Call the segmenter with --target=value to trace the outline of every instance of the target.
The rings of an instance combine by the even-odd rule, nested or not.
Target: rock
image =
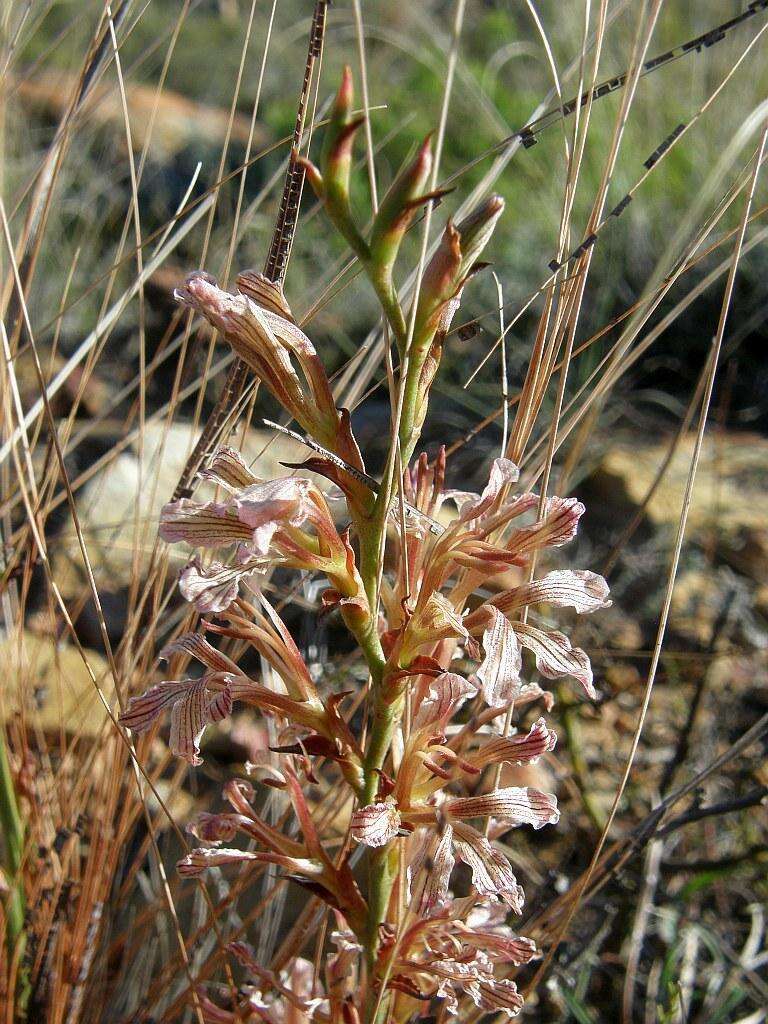
[[[140,461],[137,443],[118,455],[80,491],[77,498],[78,510],[88,546],[89,554],[102,584],[114,589],[128,585],[132,572],[137,524],[140,546],[140,564],[146,566],[153,547],[161,507],[170,498],[185,464],[188,454],[198,435],[188,424],[173,424],[166,433],[162,423],[148,423],[145,430],[142,456]],[[248,435],[243,450],[244,457],[259,477],[268,478],[288,475],[291,471],[279,463],[303,461],[309,454],[308,450],[290,438],[264,431],[252,430]],[[195,490],[195,499],[210,500],[215,496],[213,484],[199,483]],[[67,538],[67,558],[79,566],[81,562],[75,539]],[[171,554],[185,560],[189,551],[176,546]],[[313,477],[321,485],[326,486],[320,477]]]
[[[231,120],[229,111],[198,102],[166,88],[158,95],[155,86],[130,81],[125,90],[131,126],[131,139],[134,149],[139,153],[147,141],[150,129],[153,152],[161,156],[171,156],[188,145],[199,145],[201,139],[214,148],[223,144],[228,132],[233,140],[244,146],[248,141],[251,129],[249,116],[237,112]],[[57,70],[23,78],[15,84],[18,97],[28,109],[45,113],[58,120],[68,108],[79,82],[77,75]],[[122,140],[125,134],[124,115],[119,91],[109,83],[101,83],[95,87],[85,103],[90,124],[114,129]],[[268,140],[264,127],[257,123],[252,144],[258,147]]]
[[[101,734],[109,718],[77,648],[47,636],[39,636],[25,630],[20,646],[16,637],[0,641],[0,657],[7,670],[3,673],[2,716],[5,721],[22,711],[34,720],[34,725],[47,733],[58,733],[61,728],[68,734],[95,738]],[[113,680],[106,660],[94,650],[86,650],[88,662],[104,695],[111,706],[114,698]]]
[[[768,518],[765,514],[764,496],[768,482],[768,440],[761,435],[713,430],[705,439],[699,463],[688,523],[687,537],[710,549],[739,572],[761,582],[768,578]],[[610,447],[590,484],[612,494],[611,509],[625,497],[635,509],[643,501],[672,442],[671,436],[653,444],[639,444],[635,441],[619,442]],[[656,527],[676,528],[695,442],[694,434],[689,434],[680,444],[646,511],[647,520]]]
[[[720,574],[713,570],[708,571],[697,568],[692,568],[678,573],[672,599],[670,622],[676,633],[697,642],[700,646],[705,647],[712,641],[715,625],[721,613],[726,588]]]

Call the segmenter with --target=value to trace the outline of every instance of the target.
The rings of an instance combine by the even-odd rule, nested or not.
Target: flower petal
[[[480,895],[493,900],[501,900],[506,903],[518,914],[522,912],[524,900],[524,893],[517,880],[507,859],[479,832],[464,823],[454,822],[454,845],[457,856],[472,870],[472,881],[475,888]]]
[[[200,812],[195,819],[186,826],[186,831],[199,840],[215,844],[225,841],[231,841],[237,833],[239,821],[237,815],[225,813],[217,814],[206,812]]]
[[[240,358],[244,360],[276,395],[301,403],[302,397],[300,383],[287,352],[275,336],[270,325],[284,319],[278,315],[260,307],[250,298],[243,294],[233,295],[219,288],[210,275],[198,273],[188,275],[183,287],[176,289],[174,295],[178,301],[200,313],[221,332]]]
[[[236,279],[236,284],[239,291],[249,297],[260,307],[291,321],[296,322],[285,298],[281,284],[270,280],[262,273],[251,269],[240,272]]]
[[[490,602],[507,615],[520,608],[533,604],[546,603],[556,607],[572,607],[579,613],[591,613],[601,608],[609,607],[611,603],[607,598],[609,591],[608,585],[603,577],[598,574],[585,570],[574,571],[568,570],[555,570],[538,579],[494,597]]]
[[[276,767],[273,762],[275,758],[274,754],[268,750],[257,750],[252,754],[253,760],[245,761],[245,769],[247,774],[261,783],[275,788],[284,789],[287,783],[285,774]]]
[[[359,808],[352,814],[350,825],[351,834],[356,841],[371,847],[380,847],[385,845],[393,839],[398,833],[401,822],[400,813],[394,801],[389,799]]]
[[[255,852],[229,848],[215,848],[193,848],[177,865],[177,871],[181,877],[192,877],[200,874],[207,869],[233,863],[256,862],[268,864],[275,864],[287,871],[313,879],[322,873],[322,866],[317,862],[305,857],[294,857],[276,853],[259,851]]]
[[[509,1018],[518,1016],[524,1004],[523,996],[519,992],[515,983],[509,979],[481,978],[470,986],[468,990],[479,1008],[488,1011],[499,1011],[506,1014]]]
[[[252,485],[241,491],[235,500],[238,519],[249,526],[253,530],[272,524],[287,523],[293,526],[299,526],[306,520],[313,510],[308,497],[313,484],[305,478],[290,476]]]
[[[182,757],[194,766],[202,763],[199,753],[199,742],[208,720],[205,678],[201,678],[189,687],[184,698],[173,705],[171,717],[170,747],[173,753]]]
[[[205,712],[207,720],[211,723],[215,723],[221,721],[231,714],[233,703],[233,697],[231,689],[228,684],[225,688],[215,693],[213,697],[208,701]]]
[[[487,904],[471,911],[465,922],[458,922],[454,924],[464,941],[484,951],[494,960],[520,965],[529,963],[538,951],[533,939],[515,934],[504,922],[507,913],[506,909],[497,904]],[[503,914],[500,924],[483,925],[482,921],[478,924],[475,919],[481,916],[483,911],[498,910]]]
[[[513,532],[507,545],[510,550],[519,553],[526,553],[544,547],[559,547],[569,542],[576,534],[579,521],[585,510],[585,506],[574,497],[564,498],[553,496],[546,500],[543,517],[531,526],[521,528]]]
[[[593,683],[593,675],[588,655],[580,648],[574,648],[566,635],[558,631],[548,632],[526,624],[515,622],[514,628],[522,645],[534,653],[538,671],[550,679],[571,675],[580,682],[587,696],[594,700],[597,696]]]
[[[559,819],[556,796],[528,787],[507,787],[482,795],[449,799],[443,808],[452,818],[459,819],[492,816],[503,822],[514,825],[529,824],[538,829],[547,824],[555,824]]]
[[[222,333],[237,355],[249,365],[286,410],[312,434],[337,427],[338,417],[331,388],[322,363],[309,339],[292,320],[275,311],[283,305],[275,290],[269,294],[263,284],[241,278],[240,286],[251,294],[231,294],[219,288],[208,275],[196,273],[187,278],[183,287],[175,291],[175,299],[199,312]],[[292,357],[299,363],[307,388],[294,367]],[[256,294],[257,300],[249,296]]]
[[[239,674],[239,669],[235,662],[213,647],[202,634],[191,632],[182,635],[164,646],[161,651],[159,657],[167,661],[173,653],[186,653],[207,667],[216,672],[228,672]]]
[[[257,478],[246,464],[240,452],[229,446],[221,446],[216,451],[208,467],[200,472],[200,476],[221,485],[233,493],[259,482]]]
[[[500,611],[491,605],[487,605],[490,623],[483,633],[482,641],[485,652],[485,657],[477,673],[482,685],[482,694],[487,704],[492,707],[502,707],[509,703],[520,690],[521,682],[520,674],[522,663],[521,649],[513,626]]]
[[[403,646],[432,644],[444,639],[460,638],[467,639],[469,635],[463,623],[462,617],[454,608],[446,597],[441,592],[433,592],[422,607],[413,615],[408,624],[407,631],[408,639]]]
[[[203,566],[199,559],[195,558],[181,572],[179,578],[179,589],[183,597],[195,606],[199,612],[207,614],[226,610],[238,596],[240,583],[253,577],[260,569],[262,563],[256,559],[251,559],[240,565],[230,566],[214,560],[207,566]]]
[[[419,729],[445,722],[463,701],[466,697],[477,692],[477,687],[467,679],[455,673],[443,672],[431,681],[427,695],[419,705],[413,723],[414,729]]]
[[[459,513],[459,521],[465,523],[478,519],[493,506],[505,486],[515,483],[519,477],[519,469],[513,462],[504,458],[496,458],[493,463],[490,471],[488,483],[480,496],[470,492],[450,491],[446,493],[446,498],[451,498],[456,502]]]
[[[191,850],[177,865],[177,872],[182,877],[194,877],[199,875],[210,867],[216,867],[229,864],[263,860],[263,856],[257,853],[235,849],[225,848],[200,848]]]
[[[515,699],[515,708],[520,709],[521,707],[541,698],[543,699],[545,708],[547,712],[551,711],[555,703],[555,699],[554,695],[551,691],[545,690],[537,683],[526,683],[521,688]]]
[[[171,543],[182,541],[196,547],[216,547],[249,540],[253,537],[253,532],[246,524],[238,519],[236,514],[227,504],[215,502],[199,503],[183,498],[177,501],[168,503],[162,508],[159,535],[162,540]]]
[[[471,755],[467,755],[466,759],[478,769],[488,765],[506,762],[517,765],[535,764],[541,755],[554,749],[557,738],[556,734],[548,728],[544,718],[539,718],[527,734],[493,739]]]
[[[121,724],[135,733],[140,733],[148,729],[153,723],[166,709],[185,697],[190,687],[195,686],[198,680],[184,679],[163,681],[148,689],[143,694],[131,697],[126,710],[120,714],[119,719]]]
[[[336,999],[341,1002],[355,993],[357,978],[357,970],[363,948],[356,940],[353,933],[345,931],[333,931],[330,936],[330,941],[335,950],[326,957],[325,967],[326,989],[330,999]]]
[[[453,827],[449,822],[443,822],[440,833],[429,833],[426,843],[415,860],[407,866],[409,880],[413,880],[411,891],[414,905],[420,915],[425,915],[435,907],[447,902],[450,878],[455,862],[453,851]]]

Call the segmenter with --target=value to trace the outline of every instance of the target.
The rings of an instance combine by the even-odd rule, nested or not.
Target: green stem
[[[367,522],[357,523],[360,546],[360,573],[372,613],[369,626],[356,637],[366,659],[371,677],[372,716],[363,767],[363,789],[361,800],[363,805],[375,801],[380,781],[380,775],[391,747],[393,736],[403,712],[404,699],[387,700],[383,688],[385,660],[376,628],[381,556],[394,485],[391,463]],[[406,360],[408,329],[391,275],[391,268],[373,263],[368,246],[359,235],[346,211],[337,224],[359,258],[395,337],[402,364],[407,367],[399,436],[403,463],[407,464],[415,446],[419,431],[416,422],[419,379],[425,351],[422,346],[414,351],[415,359]],[[366,958],[368,970],[368,996],[364,1016],[365,1024],[378,1024],[387,1019],[390,998],[379,991],[384,981],[377,969],[380,943],[380,929],[386,918],[393,887],[398,871],[398,850],[392,842],[386,846],[368,851],[368,916],[366,930]],[[396,447],[393,439],[390,461],[395,458]]]
[[[360,532],[360,572],[372,612],[371,629],[358,640],[367,662],[371,677],[371,694],[372,712],[363,768],[364,781],[360,804],[365,805],[375,801],[379,787],[380,774],[391,746],[393,734],[402,711],[402,701],[390,703],[383,698],[383,677],[386,660],[375,628],[381,547],[388,511],[387,488],[385,480],[369,521]],[[397,869],[397,850],[391,843],[381,848],[368,850],[368,912],[365,941],[368,976],[368,994],[364,1014],[365,1024],[378,1024],[388,1004],[386,996],[380,999],[376,982],[381,925],[385,920]]]
[[[10,890],[6,904],[7,929],[9,946],[13,947],[22,934],[24,923],[24,904],[19,875],[23,855],[24,829],[23,823],[19,810],[13,777],[8,759],[4,729],[0,728],[0,823],[2,830],[7,874]]]
[[[403,699],[401,698],[392,703],[385,702],[378,693],[374,700],[373,718],[364,767],[365,781],[363,795],[364,802],[369,803],[375,800],[380,777],[379,775],[391,746],[393,735],[402,715]]]
[[[419,381],[424,362],[424,357],[418,358],[421,353],[413,351],[410,358],[404,387],[402,411],[400,422],[399,439],[404,466],[408,464],[416,446],[420,432],[420,424],[416,424],[419,385]]]
[[[364,1019],[367,1024],[380,1024],[388,1019],[389,995],[381,992],[381,986],[385,980],[381,971],[377,971],[377,962],[380,939],[379,928],[381,923],[385,921],[391,894],[399,869],[399,855],[395,844],[391,843],[384,847],[370,850],[368,859],[369,879],[368,905],[369,910],[366,939],[366,956],[368,975],[367,996]],[[378,976],[379,984],[374,983]]]
[[[401,358],[407,334],[407,324],[391,277],[391,267],[380,267],[371,257],[370,247],[358,230],[351,215],[348,197],[345,192],[339,195],[326,193],[325,207],[330,219],[358,258],[365,273],[378,298],[384,313],[396,338]]]
[[[369,258],[364,263],[366,272],[378,298],[396,341],[401,360],[406,344],[408,330],[403,311],[396,292],[389,267],[379,271]]]

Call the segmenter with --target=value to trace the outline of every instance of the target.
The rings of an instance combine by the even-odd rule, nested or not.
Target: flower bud
[[[433,592],[421,605],[409,620],[403,634],[397,658],[400,667],[408,667],[419,652],[426,647],[431,648],[443,640],[452,639],[467,640],[469,636],[462,619],[445,596],[439,592]]]
[[[317,198],[322,202],[325,198],[325,193],[323,177],[318,168],[312,161],[305,157],[297,154],[295,158],[297,164],[303,167],[307,178]]]
[[[495,194],[479,206],[457,225],[449,221],[438,247],[425,271],[421,286],[417,318],[416,337],[430,339],[435,331],[447,332],[451,320],[458,307],[463,286],[471,275],[478,269],[477,261],[489,240],[504,209],[504,200]]]
[[[431,137],[427,136],[413,161],[403,167],[386,193],[372,226],[370,245],[372,261],[381,268],[392,268],[401,242],[419,206],[431,197],[422,194],[432,167]]]
[[[464,278],[470,273],[474,264],[481,254],[493,233],[497,222],[504,210],[505,204],[503,199],[497,195],[493,195],[473,210],[458,226],[461,242],[462,259],[461,274]]]
[[[351,68],[345,66],[324,139],[320,163],[324,193],[327,201],[335,205],[348,202],[350,175],[354,137],[364,119],[361,117],[353,118],[351,112],[354,95]]]
[[[349,185],[354,137],[364,118],[352,118],[353,89],[351,69],[346,65],[325,134],[319,169],[308,158],[297,156],[296,160],[303,168],[314,192],[324,205],[327,216],[358,256],[363,259],[368,258],[368,247],[354,222],[350,206]]]
[[[401,824],[401,817],[395,801],[390,797],[385,800],[358,808],[353,814],[350,823],[350,831],[354,839],[361,844],[371,847],[378,847],[386,845],[397,835]]]

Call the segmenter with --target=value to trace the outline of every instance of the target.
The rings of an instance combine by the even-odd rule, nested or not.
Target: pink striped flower
[[[205,475],[229,492],[227,500],[202,503],[184,499],[165,505],[162,511],[159,535],[168,542],[185,542],[197,548],[236,546],[236,563],[230,566],[217,561],[205,566],[196,558],[183,570],[180,579],[180,592],[202,612],[225,611],[238,596],[240,584],[268,565],[324,573],[330,581],[335,602],[343,607],[354,606],[358,615],[368,613],[367,603],[348,534],[339,534],[322,492],[307,478],[292,476],[266,482],[256,480],[238,453],[229,447],[218,451]]]

